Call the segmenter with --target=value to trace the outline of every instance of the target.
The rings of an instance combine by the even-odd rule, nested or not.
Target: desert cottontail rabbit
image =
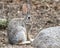
[[[27,10],[28,8],[26,3],[24,3],[22,7],[23,13],[24,15],[25,13],[26,18],[23,19],[19,18],[15,18],[10,21],[8,25],[8,32],[7,30],[9,42],[12,44],[16,44],[20,42],[24,42],[22,44],[26,43],[30,43],[31,42],[26,42],[28,38],[29,38],[30,38],[29,34],[27,33],[29,30],[31,26],[32,25],[27,25],[29,27],[26,27],[26,24],[25,21],[29,22],[27,19],[28,15],[29,17],[30,15],[26,13],[29,12],[30,14],[30,9],[28,12]],[[29,37],[28,37],[28,36],[29,36]]]

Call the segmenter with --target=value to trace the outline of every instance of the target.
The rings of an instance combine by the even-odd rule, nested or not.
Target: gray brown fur
[[[11,44],[17,44],[18,43],[27,41],[27,34],[26,27],[24,22],[21,21],[24,20],[19,18],[15,18],[13,19],[9,22],[8,27],[7,33],[8,35],[8,39]]]
[[[55,26],[57,27],[51,27],[41,30],[36,37],[32,43],[32,46],[36,48],[60,48],[60,26]]]

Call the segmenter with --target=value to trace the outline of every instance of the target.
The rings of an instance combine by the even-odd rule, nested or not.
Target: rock
[[[41,30],[33,41],[32,44],[33,47],[38,48],[60,48],[60,26],[55,26],[57,27],[51,27]]]

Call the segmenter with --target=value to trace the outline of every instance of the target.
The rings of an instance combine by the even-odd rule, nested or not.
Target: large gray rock
[[[55,26],[57,27],[51,27],[41,30],[36,37],[32,43],[32,46],[36,48],[60,48],[60,26]]]

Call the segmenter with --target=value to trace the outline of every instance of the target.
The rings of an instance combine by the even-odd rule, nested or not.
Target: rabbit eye
[[[30,19],[30,17],[27,18]]]

